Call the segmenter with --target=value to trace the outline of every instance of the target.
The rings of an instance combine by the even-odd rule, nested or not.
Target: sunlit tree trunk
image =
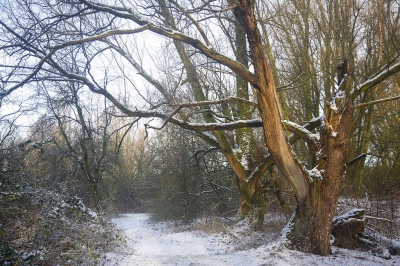
[[[289,234],[287,236],[289,245],[294,247],[299,250],[324,255],[330,253],[330,239],[333,217],[339,195],[341,181],[344,176],[346,170],[347,148],[350,139],[352,122],[352,106],[351,101],[347,95],[342,98],[338,98],[327,104],[326,113],[325,124],[320,132],[320,143],[315,147],[314,154],[318,153],[317,162],[318,167],[316,169],[315,176],[311,175],[313,182],[310,182],[309,189],[305,200],[297,202],[297,208],[288,229]],[[347,77],[342,86],[346,88],[344,91],[348,94],[351,88],[351,79]]]
[[[263,37],[263,42],[265,49],[266,54],[272,71],[275,82],[276,87],[282,86],[279,78],[278,69],[276,63],[275,57],[273,54],[272,48],[269,39],[269,37],[266,26],[266,23],[260,23],[261,24],[260,26],[262,31]],[[289,119],[289,108],[286,102],[285,95],[283,91],[280,91],[278,94],[280,98],[280,101],[282,109],[282,114],[284,119]],[[261,17],[261,9],[264,4],[265,6],[265,3],[261,1],[256,7],[257,9],[257,15],[260,19]]]
[[[340,182],[345,171],[346,148],[350,133],[352,114],[351,100],[347,97],[345,92],[333,102],[328,105],[324,128],[321,133],[320,147],[315,147],[315,154],[318,149],[322,156],[317,159],[318,167],[316,176],[309,175],[302,167],[293,154],[293,150],[287,142],[281,122],[280,107],[273,78],[272,72],[268,65],[261,42],[260,37],[251,3],[243,0],[238,8],[240,12],[236,18],[242,22],[247,32],[249,47],[254,70],[259,82],[253,85],[257,90],[263,125],[266,145],[278,169],[291,184],[294,189],[297,202],[296,212],[289,224],[289,229],[286,235],[288,245],[302,251],[320,254],[326,254],[330,252],[330,244],[329,240],[333,216],[339,193]],[[346,93],[350,91],[351,82],[347,79],[342,86],[346,87]],[[342,75],[347,74],[347,64],[341,67],[344,69]],[[341,105],[340,109],[335,108]]]

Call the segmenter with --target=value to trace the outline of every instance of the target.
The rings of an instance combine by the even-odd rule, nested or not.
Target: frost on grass
[[[75,197],[70,197],[72,198],[68,198],[65,202],[63,200],[61,206],[61,207],[73,209],[77,209],[80,212],[88,215],[93,218],[93,219],[97,217],[97,213],[86,206],[83,202],[81,198]]]

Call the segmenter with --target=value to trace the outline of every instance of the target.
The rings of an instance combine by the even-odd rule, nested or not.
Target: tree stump
[[[333,220],[332,234],[335,238],[333,245],[349,249],[354,249],[360,246],[360,244],[358,240],[359,236],[362,236],[364,232],[366,222],[364,217],[365,211],[364,209],[352,209],[344,214],[336,217]]]

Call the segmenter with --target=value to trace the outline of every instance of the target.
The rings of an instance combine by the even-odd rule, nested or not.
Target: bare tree
[[[121,143],[132,126],[132,122],[128,122],[116,128],[112,121],[112,117],[109,113],[109,107],[105,98],[101,99],[97,103],[92,99],[83,100],[82,87],[79,83],[70,82],[60,86],[55,83],[51,91],[44,86],[43,89],[46,97],[48,114],[42,117],[36,124],[36,132],[31,133],[36,135],[40,133],[44,135],[40,141],[52,143],[66,159],[65,162],[69,161],[79,166],[79,171],[75,175],[83,177],[84,180],[77,180],[82,186],[86,180],[89,185],[88,191],[84,191],[85,194],[89,193],[94,206],[99,213],[102,209],[101,196],[100,195],[102,180],[106,176],[112,175],[118,158],[119,150]]]

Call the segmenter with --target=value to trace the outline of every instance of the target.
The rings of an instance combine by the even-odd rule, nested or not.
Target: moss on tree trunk
[[[240,201],[239,214],[240,218],[245,219],[243,218],[249,217],[254,230],[259,230],[262,226],[264,221],[265,209],[265,200],[262,192],[262,188],[260,182],[254,182],[249,184],[248,182],[241,182],[240,187]]]

